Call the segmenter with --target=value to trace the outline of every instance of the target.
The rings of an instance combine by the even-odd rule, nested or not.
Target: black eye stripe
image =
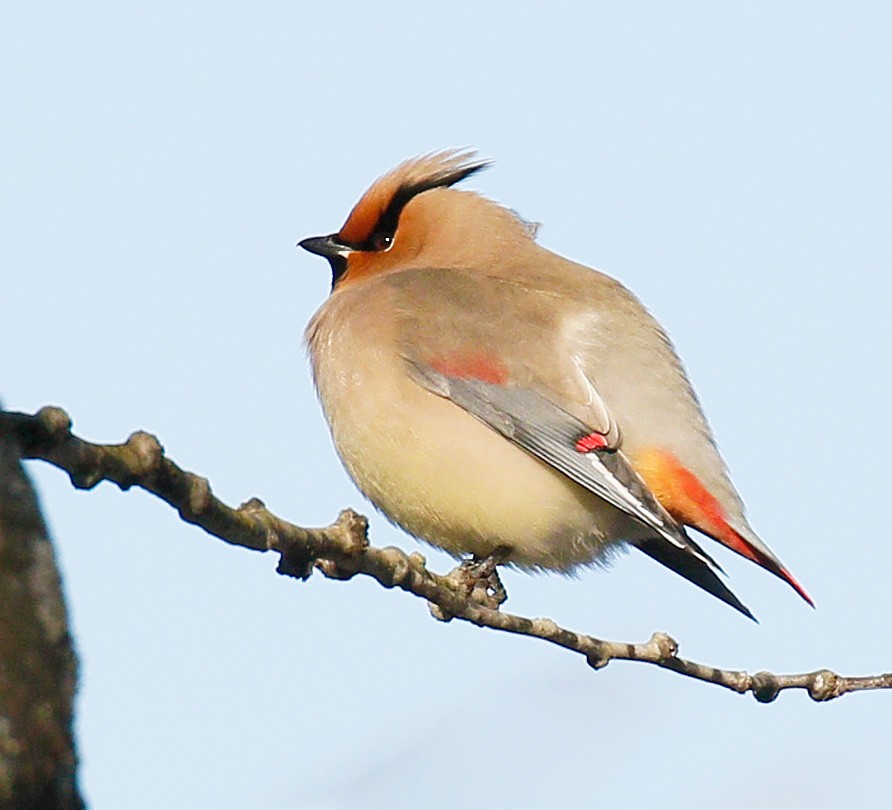
[[[388,246],[378,246],[378,239],[387,236],[392,240],[397,228],[399,217],[404,207],[419,191],[411,192],[405,187],[400,187],[394,195],[375,225],[369,237],[356,246],[358,250],[375,252],[383,250]]]
[[[486,164],[473,164],[447,174],[438,174],[420,181],[412,183],[405,183],[399,187],[380,216],[369,236],[359,244],[350,246],[357,250],[371,252],[380,252],[390,246],[376,247],[377,240],[382,237],[390,237],[391,242],[396,234],[400,214],[408,202],[417,195],[425,191],[440,187],[449,187],[482,168]]]

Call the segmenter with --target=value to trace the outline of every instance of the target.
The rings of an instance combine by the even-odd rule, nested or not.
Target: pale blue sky
[[[327,524],[344,505],[372,511],[341,471],[315,400],[301,343],[303,326],[329,290],[326,263],[293,248],[299,237],[334,231],[370,180],[407,156],[439,148],[473,145],[498,162],[468,184],[542,224],[541,243],[623,279],[665,323],[685,360],[757,530],[816,598],[813,612],[785,585],[739,558],[717,551],[732,587],[762,620],[755,626],[638,554],[574,579],[506,573],[510,609],[610,638],[644,640],[656,629],[674,634],[686,656],[727,667],[795,672],[826,666],[850,674],[892,670],[890,499],[892,189],[892,12],[887,4],[769,3],[455,3],[445,6],[385,3],[4,4],[0,16],[0,240],[3,268],[0,393],[6,406],[30,411],[50,402],[68,408],[84,437],[117,442],[139,427],[157,433],[175,461],[210,478],[217,494],[233,504],[258,494],[281,516],[303,524]],[[824,706],[789,692],[770,706],[641,665],[615,664],[594,673],[579,658],[534,641],[431,620],[422,602],[364,581],[295,583],[274,574],[274,558],[230,548],[179,522],[173,511],[144,493],[74,492],[60,472],[31,464],[58,544],[83,667],[77,722],[84,790],[93,808],[442,808],[486,796],[494,806],[652,806],[664,809],[882,807],[891,802],[892,712],[889,693],[854,695]],[[372,542],[417,550],[416,542],[372,514]],[[444,555],[423,549],[437,571],[450,566]]]

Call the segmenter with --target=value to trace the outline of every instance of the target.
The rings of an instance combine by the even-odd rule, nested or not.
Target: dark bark
[[[55,556],[34,490],[19,461],[18,452],[10,437],[0,430],[0,809],[81,810],[85,806],[77,788],[77,760],[72,727],[73,701],[76,687],[77,665]]]

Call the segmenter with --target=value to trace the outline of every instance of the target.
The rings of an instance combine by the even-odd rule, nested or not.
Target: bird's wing
[[[477,379],[450,376],[419,362],[413,362],[410,367],[413,378],[427,389],[449,399],[513,442],[547,463],[574,481],[661,535],[672,544],[682,547],[686,545],[674,522],[648,490],[621,452],[589,447],[585,440],[599,433],[537,392],[526,389],[510,387]]]
[[[576,329],[591,320],[591,306],[573,290],[565,293],[559,289],[456,269],[433,268],[393,274],[380,280],[388,288],[401,353],[415,382],[461,407],[520,447],[640,523],[651,532],[645,541],[631,540],[642,551],[746,615],[752,616],[718,578],[713,561],[686,535],[684,528],[666,512],[623,454],[620,426],[597,390],[597,382],[584,372],[585,360],[577,356]]]
[[[651,557],[751,618],[752,614],[720,580],[713,569],[717,565],[684,531],[661,506],[621,452],[602,445],[592,447],[591,437],[602,435],[537,391],[507,386],[471,377],[453,376],[417,360],[409,360],[409,374],[424,388],[453,402],[514,443],[653,531],[653,536],[632,543]]]
[[[491,381],[502,381],[535,391],[559,404],[605,438],[607,445],[616,449],[621,441],[619,426],[584,370],[584,359],[572,350],[576,334],[568,328],[567,309],[584,309],[586,305],[548,291],[470,271],[441,269],[416,269],[382,278],[391,297],[402,354],[412,360],[418,360],[454,377],[468,376]]]

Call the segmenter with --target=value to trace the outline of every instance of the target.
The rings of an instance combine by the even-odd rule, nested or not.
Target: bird
[[[536,242],[537,226],[476,191],[454,187],[491,164],[471,149],[449,149],[412,157],[378,178],[360,198],[337,233],[300,240],[299,246],[328,260],[332,274],[331,293],[307,325],[305,338],[316,388],[337,452],[354,483],[385,516],[410,534],[461,559],[490,560],[525,570],[565,572],[608,563],[619,549],[634,547],[753,620],[753,614],[721,580],[722,569],[690,534],[693,528],[784,580],[812,607],[811,597],[751,527],[686,372],[666,332],[634,294],[612,277],[553,253]]]

